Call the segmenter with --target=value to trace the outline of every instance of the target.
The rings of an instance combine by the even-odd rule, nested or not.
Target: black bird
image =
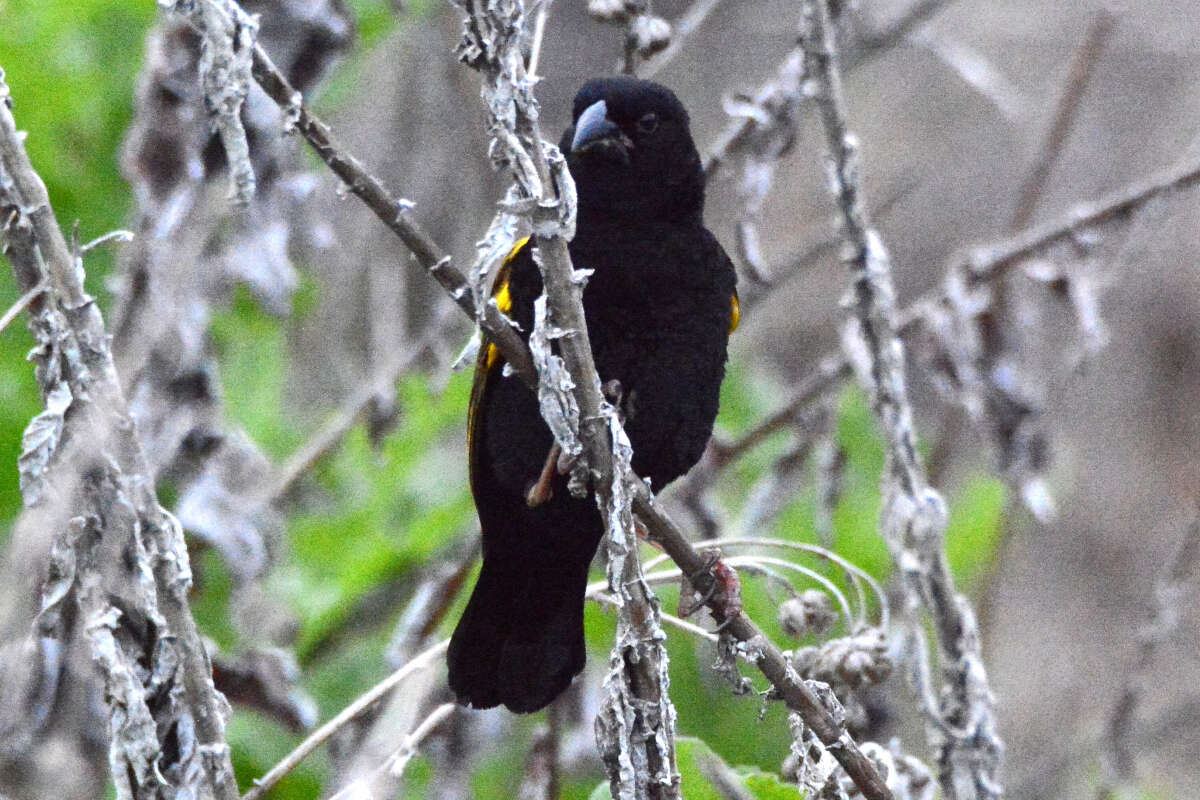
[[[697,463],[711,435],[725,363],[727,339],[738,319],[735,269],[722,247],[703,224],[704,178],[684,107],[668,88],[646,81],[616,76],[587,82],[575,97],[572,123],[560,141],[578,192],[578,232],[568,248],[576,269],[593,269],[583,295],[588,330],[601,382],[618,381],[627,432],[634,448],[633,467],[657,492]],[[535,395],[516,378],[503,378],[499,351],[485,341],[477,366],[469,413],[468,446],[471,484],[483,535],[483,567],[448,650],[449,684],[460,702],[482,709],[502,704],[514,712],[536,712],[561,694],[584,666],[583,604],[588,571],[602,533],[602,521],[593,497],[575,499],[554,467],[553,437],[540,415]],[[496,301],[526,335],[533,325],[533,305],[543,288],[528,239],[517,246],[496,281]]]

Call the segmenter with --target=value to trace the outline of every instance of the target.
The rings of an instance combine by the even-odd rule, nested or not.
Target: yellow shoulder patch
[[[509,275],[507,267],[530,241],[530,237],[526,236],[516,242],[510,253],[506,256],[497,277],[497,284],[493,292],[493,297],[500,312],[506,315],[510,313],[512,306],[512,301],[509,284]],[[485,360],[485,369],[490,370],[499,358],[498,348],[494,344],[488,343]]]
[[[739,326],[741,314],[739,298],[736,289],[731,297],[731,312],[730,323],[728,333],[732,334]]]
[[[508,282],[506,280],[497,290],[494,295],[494,298],[500,311],[506,315],[510,312],[512,303],[510,291]]]

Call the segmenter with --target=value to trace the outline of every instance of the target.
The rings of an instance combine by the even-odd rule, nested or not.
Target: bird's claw
[[[719,616],[721,621],[716,630],[720,631],[743,611],[740,580],[736,571],[724,563],[719,550],[712,549],[705,551],[705,565],[696,573],[695,578],[706,574],[709,578],[707,589],[689,606],[685,607],[681,596],[679,616],[686,618],[710,603],[715,617]]]

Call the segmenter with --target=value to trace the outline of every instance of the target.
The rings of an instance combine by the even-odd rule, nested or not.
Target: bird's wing
[[[481,341],[468,408],[468,422],[467,439],[469,470],[469,477],[473,492],[477,484],[477,473],[479,464],[477,432],[481,423],[484,404],[488,388],[494,376],[499,374],[505,362],[498,348],[485,331]],[[524,237],[517,242],[505,259],[494,281],[492,296],[501,312],[506,315],[510,313],[512,305],[509,282],[511,277],[513,262],[529,243],[531,237]]]

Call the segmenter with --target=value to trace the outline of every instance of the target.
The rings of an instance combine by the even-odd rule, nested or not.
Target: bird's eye
[[[637,123],[638,130],[642,133],[646,134],[650,134],[656,131],[659,125],[659,118],[654,112],[648,112],[641,117]]]

